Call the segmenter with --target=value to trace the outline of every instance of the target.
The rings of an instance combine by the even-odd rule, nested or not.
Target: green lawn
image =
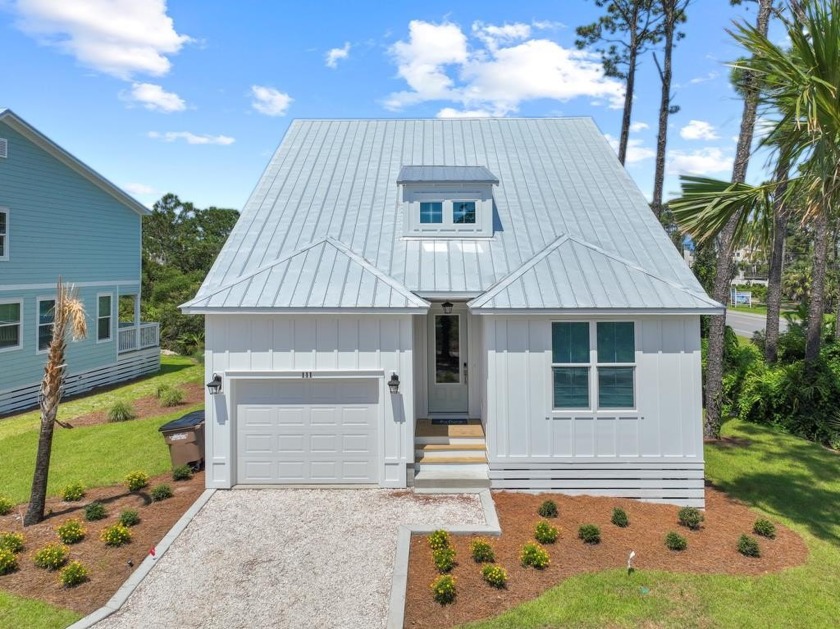
[[[743,448],[706,447],[707,475],[715,484],[774,520],[780,521],[801,534],[811,551],[806,565],[762,577],[705,576],[641,571],[629,576],[621,569],[571,578],[537,598],[489,621],[468,625],[474,629],[573,627],[622,627],[645,626],[668,627],[836,627],[840,613],[840,456],[812,443],[759,426],[733,420],[724,425],[724,434],[749,439],[753,444]]]
[[[767,312],[767,308],[766,305],[760,304],[753,304],[752,307],[745,305],[728,305],[726,309],[741,312],[742,312],[766,316]]]
[[[29,629],[49,629],[66,627],[82,618],[82,615],[70,610],[59,608],[40,601],[18,597],[0,590],[0,627],[25,627]]]

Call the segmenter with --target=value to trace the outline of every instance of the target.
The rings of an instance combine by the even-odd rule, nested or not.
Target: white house
[[[207,483],[209,487],[264,484],[341,484],[392,487],[476,484],[500,488],[623,496],[703,506],[703,453],[701,413],[700,316],[722,311],[703,291],[591,119],[371,120],[306,120],[293,122],[242,212],[242,216],[195,298],[182,309],[206,315],[206,377],[221,384],[220,393],[207,396]]]

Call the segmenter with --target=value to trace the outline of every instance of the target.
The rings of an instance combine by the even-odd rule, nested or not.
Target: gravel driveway
[[[428,496],[389,490],[335,490],[269,489],[217,491],[118,612],[95,626],[99,628],[225,627],[332,628],[384,628],[399,524],[431,524],[444,526],[485,523],[477,495]]]

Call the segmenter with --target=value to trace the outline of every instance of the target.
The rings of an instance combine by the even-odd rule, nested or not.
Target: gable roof
[[[191,305],[194,312],[201,300],[327,238],[340,244],[404,289],[422,298],[474,298],[498,285],[544,251],[547,265],[572,257],[582,264],[585,256],[625,278],[620,284],[592,286],[590,296],[569,289],[579,280],[555,287],[554,303],[586,308],[615,309],[621,302],[613,290],[628,290],[624,282],[640,282],[639,297],[625,302],[640,304],[642,296],[650,296],[645,308],[673,310],[720,311],[721,306],[702,300],[703,290],[648,207],[646,199],[618,161],[611,147],[590,118],[383,120],[294,120],[242,211],[240,218]],[[492,239],[404,237],[404,208],[398,178],[419,175],[406,167],[419,165],[456,167],[461,174],[485,169],[499,181],[493,190],[494,233]],[[318,294],[339,290],[340,276],[319,274],[311,290]],[[254,302],[254,307],[287,308],[267,293]],[[549,257],[549,250],[562,235],[574,242]],[[698,295],[699,302],[687,307],[688,294]],[[242,309],[232,298],[224,308]],[[599,275],[588,274],[587,281],[601,282]]]
[[[429,165],[406,165],[401,168],[397,180],[397,184],[414,183],[476,183],[499,184],[498,178],[484,166],[451,166]]]
[[[122,204],[142,216],[151,214],[150,210],[117,186],[92,169],[55,143],[9,109],[0,109],[0,121],[6,124],[11,128],[98,187]]]
[[[340,243],[329,237],[279,259],[207,295],[193,300],[182,306],[185,312],[232,308],[251,309],[281,309],[331,310],[351,308],[423,313],[429,308],[429,303],[418,297]]]

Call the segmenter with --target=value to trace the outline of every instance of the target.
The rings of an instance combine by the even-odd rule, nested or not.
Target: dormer
[[[408,237],[457,238],[488,238],[493,236],[493,203],[492,186],[499,183],[498,178],[484,166],[405,165],[401,168],[397,181],[402,188],[402,199],[404,211],[404,235]]]

